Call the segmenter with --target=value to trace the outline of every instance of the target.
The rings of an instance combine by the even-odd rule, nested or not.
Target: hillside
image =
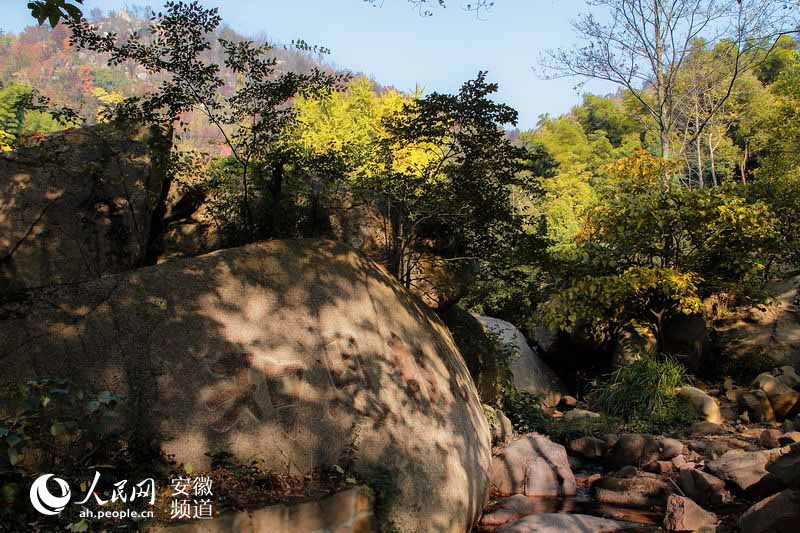
[[[19,34],[0,33],[0,131],[16,136],[22,133],[47,132],[60,129],[59,125],[43,114],[29,111],[21,113],[18,108],[19,99],[33,88],[50,98],[54,105],[67,107],[76,111],[89,123],[96,122],[98,111],[121,97],[138,96],[153,91],[162,79],[148,73],[143,67],[127,63],[111,69],[102,55],[85,51],[77,52],[70,44],[70,30],[65,24],[54,27],[31,25]],[[131,8],[104,15],[97,9],[88,15],[88,19],[104,31],[113,32],[124,38],[136,31],[146,36],[148,23],[145,8]],[[315,68],[328,72],[339,70],[321,54],[299,50],[290,45],[275,44],[274,53],[280,71],[306,73]],[[214,147],[218,134],[216,128],[199,116],[192,115],[184,118],[188,124],[188,130],[181,140],[190,146],[215,151]],[[211,63],[224,64],[223,52],[216,38],[238,41],[249,38],[226,26],[221,26],[210,41],[215,43],[204,58]],[[231,88],[236,83],[235,77],[229,70],[222,75]]]

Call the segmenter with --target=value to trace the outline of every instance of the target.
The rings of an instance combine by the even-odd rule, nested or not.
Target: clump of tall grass
[[[591,392],[590,399],[609,416],[621,418],[626,421],[651,421],[668,424],[673,419],[685,418],[685,411],[676,396],[676,388],[686,384],[686,373],[684,367],[668,356],[644,356],[640,359],[619,368],[600,380]]]

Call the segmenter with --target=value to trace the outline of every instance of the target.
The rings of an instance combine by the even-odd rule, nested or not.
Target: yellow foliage
[[[114,110],[118,106],[125,101],[125,97],[115,91],[109,92],[99,87],[95,87],[92,91],[93,96],[99,100],[103,104],[99,106],[96,115],[97,120],[101,122],[107,122],[109,121]]]

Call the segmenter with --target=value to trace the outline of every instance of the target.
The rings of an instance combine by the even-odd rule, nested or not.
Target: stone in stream
[[[495,533],[608,533],[633,527],[633,524],[588,515],[556,513],[547,513],[543,514],[536,514],[527,516],[517,521],[509,523],[496,529]]]
[[[788,447],[792,450],[775,460],[767,467],[767,471],[778,478],[786,486],[792,488],[800,488],[800,444],[793,444]]]
[[[788,489],[764,499],[751,506],[742,516],[739,523],[742,533],[787,533],[800,531],[800,491]]]
[[[525,337],[513,324],[496,318],[482,316],[477,318],[505,344],[517,352],[511,363],[514,385],[518,391],[523,391],[542,396],[544,405],[554,408],[559,402],[566,389],[558,377],[529,345]]]
[[[571,422],[584,419],[589,419],[600,418],[601,416],[600,414],[595,412],[582,409],[573,409],[568,411],[563,415],[562,420],[566,422]]]
[[[108,390],[126,398],[119,423],[145,445],[156,445],[180,463],[191,463],[197,472],[209,466],[207,453],[223,449],[244,462],[258,457],[273,470],[304,474],[351,457],[353,473],[365,481],[378,480],[394,494],[386,508],[386,517],[398,531],[466,531],[475,524],[486,501],[491,454],[488,425],[471,378],[449,332],[436,315],[377,264],[344,244],[317,240],[270,241],[169,262],[76,285],[32,292],[26,302],[0,302],[0,358],[3,362],[2,382],[23,383],[30,379],[69,378],[78,386]]]
[[[664,506],[672,490],[671,486],[658,475],[643,472],[639,472],[634,477],[606,477],[596,482],[593,486],[597,500],[602,503],[630,507],[641,507]]]
[[[715,515],[706,511],[690,499],[685,497],[673,494],[669,496],[663,523],[664,527],[669,531],[696,531],[702,528],[716,524],[717,520]]]
[[[523,494],[529,496],[571,496],[576,494],[577,486],[575,478],[571,470],[565,448],[542,435],[533,433],[524,436],[508,445],[492,459],[490,474],[490,486],[493,494],[506,496],[516,494]]]
[[[800,400],[800,393],[799,393],[771,374],[767,373],[762,373],[753,380],[752,387],[763,391],[767,396],[776,417],[782,419],[794,412],[795,406]]]

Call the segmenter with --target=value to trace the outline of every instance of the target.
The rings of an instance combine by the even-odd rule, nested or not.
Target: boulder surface
[[[449,332],[434,314],[375,263],[346,245],[314,240],[268,242],[165,263],[85,283],[31,292],[25,300],[0,304],[0,360],[5,368],[1,380],[19,384],[30,378],[68,378],[84,387],[101,387],[126,397],[124,423],[142,443],[153,444],[196,469],[208,466],[206,453],[224,449],[242,460],[258,458],[275,470],[306,473],[319,466],[349,463],[363,480],[380,479],[393,495],[382,519],[401,531],[465,531],[477,521],[487,495],[490,458],[489,428],[473,383]]]

